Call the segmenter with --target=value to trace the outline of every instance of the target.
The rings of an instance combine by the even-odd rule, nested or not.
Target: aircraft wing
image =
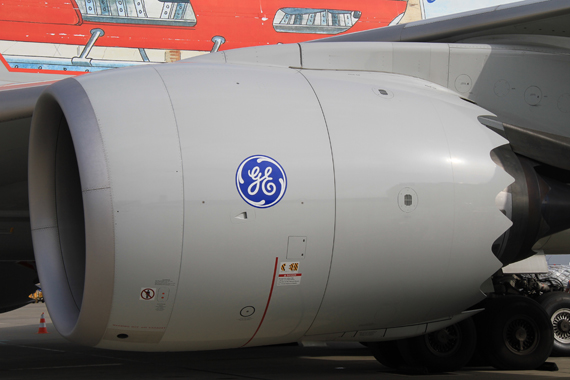
[[[570,37],[570,8],[567,0],[532,0],[496,6],[427,20],[422,20],[408,23],[322,39],[318,42],[366,42],[380,41],[403,42],[455,42],[478,37],[517,34]]]

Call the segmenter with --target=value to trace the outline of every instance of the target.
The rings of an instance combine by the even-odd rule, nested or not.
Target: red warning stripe
[[[267,312],[273,292],[275,281],[278,265],[278,257],[276,257],[275,262],[274,272],[272,277],[272,281],[271,288],[266,306],[263,315],[259,324],[256,330],[251,338],[242,346],[240,347],[243,347],[250,343],[254,338],[258,332],[263,322]]]

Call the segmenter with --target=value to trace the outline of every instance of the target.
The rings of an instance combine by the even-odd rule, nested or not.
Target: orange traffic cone
[[[39,334],[46,334],[48,333],[47,329],[46,324],[44,313],[42,313],[40,320],[39,328],[38,333]]]

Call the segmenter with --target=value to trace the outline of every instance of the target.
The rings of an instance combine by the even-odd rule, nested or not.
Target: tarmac
[[[448,379],[533,380],[556,378],[570,379],[570,358],[550,358],[548,362],[557,364],[558,371],[499,371],[490,367],[468,368],[453,373],[427,374],[417,370],[394,371],[380,365],[365,347],[357,343],[329,343],[325,345],[310,347],[287,345],[200,352],[148,353],[112,351],[79,346],[64,339],[54,329],[44,304],[32,304],[20,309],[0,315],[0,380],[25,379],[57,380],[66,379],[128,380],[133,379],[184,379],[211,380],[250,379],[269,380],[292,379],[298,380],[309,379],[378,379],[382,380],[405,379]],[[37,334],[41,312],[45,312],[48,334]]]

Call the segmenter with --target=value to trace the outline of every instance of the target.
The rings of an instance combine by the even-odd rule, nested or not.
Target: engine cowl
[[[502,265],[491,251],[492,244],[511,224],[495,205],[495,198],[513,179],[491,160],[490,152],[507,141],[481,125],[476,118],[487,112],[443,88],[415,78],[381,73],[297,70],[287,68],[186,62],[92,74],[55,83],[41,96],[34,114],[30,147],[30,213],[38,268],[52,320],[62,336],[79,343],[124,350],[197,350],[292,342],[304,336],[367,330],[383,331],[381,338],[402,327],[424,325],[455,315],[481,300],[480,285]]]

